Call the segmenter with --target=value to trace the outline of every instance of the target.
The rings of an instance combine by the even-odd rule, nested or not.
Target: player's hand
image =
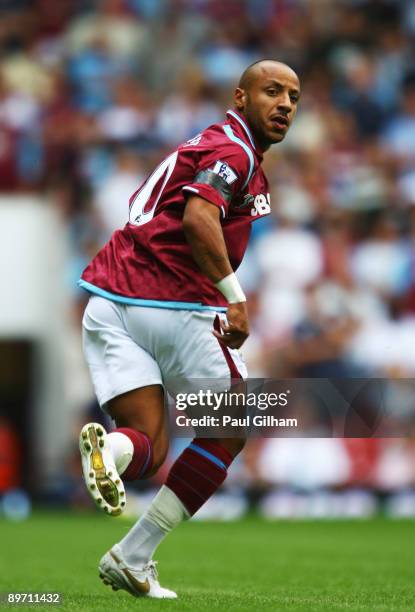
[[[220,324],[222,333],[220,333],[215,330],[213,332],[214,336],[223,344],[230,348],[240,348],[248,336],[249,334],[248,314],[246,302],[239,302],[241,303],[229,304],[227,311],[227,323],[220,321]]]

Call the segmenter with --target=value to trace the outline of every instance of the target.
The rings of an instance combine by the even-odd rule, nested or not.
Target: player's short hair
[[[244,71],[241,76],[239,80],[238,87],[245,90],[249,89],[255,77],[255,67],[259,64],[265,62],[271,62],[282,65],[282,66],[286,66],[291,69],[291,67],[284,63],[280,61],[273,58],[264,58],[257,60],[249,65]]]

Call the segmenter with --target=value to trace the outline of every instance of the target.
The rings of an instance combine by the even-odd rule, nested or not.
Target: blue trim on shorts
[[[242,147],[246,153],[249,159],[250,165],[248,176],[242,188],[243,189],[246,187],[250,180],[254,169],[254,159],[252,151],[248,145],[233,133],[233,131],[230,125],[223,125],[223,129],[228,138]]]
[[[115,302],[127,305],[180,310],[201,311],[226,312],[227,308],[225,307],[204,305],[200,303],[169,301],[149,300],[138,298],[127,297],[111,293],[96,286],[80,278],[78,285],[85,290],[91,293]]]
[[[226,465],[215,456],[209,452],[202,448],[192,443],[189,445],[189,449],[190,449],[198,453],[212,462],[225,471],[227,471],[227,469]]]

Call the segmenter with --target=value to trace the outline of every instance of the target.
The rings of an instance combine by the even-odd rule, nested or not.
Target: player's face
[[[247,90],[236,90],[235,99],[237,107],[244,115],[259,145],[265,150],[272,144],[277,143],[283,140],[295,116],[300,95],[300,87],[297,75],[288,66],[276,65],[271,63],[258,69],[258,73],[255,77]]]

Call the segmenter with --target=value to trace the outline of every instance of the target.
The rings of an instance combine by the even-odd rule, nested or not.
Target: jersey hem
[[[78,280],[78,286],[90,293],[94,294],[112,301],[127,305],[147,307],[183,310],[202,311],[226,312],[228,308],[221,306],[211,306],[200,303],[185,302],[156,300],[150,300],[139,298],[134,298],[118,295],[102,289],[82,279]]]

